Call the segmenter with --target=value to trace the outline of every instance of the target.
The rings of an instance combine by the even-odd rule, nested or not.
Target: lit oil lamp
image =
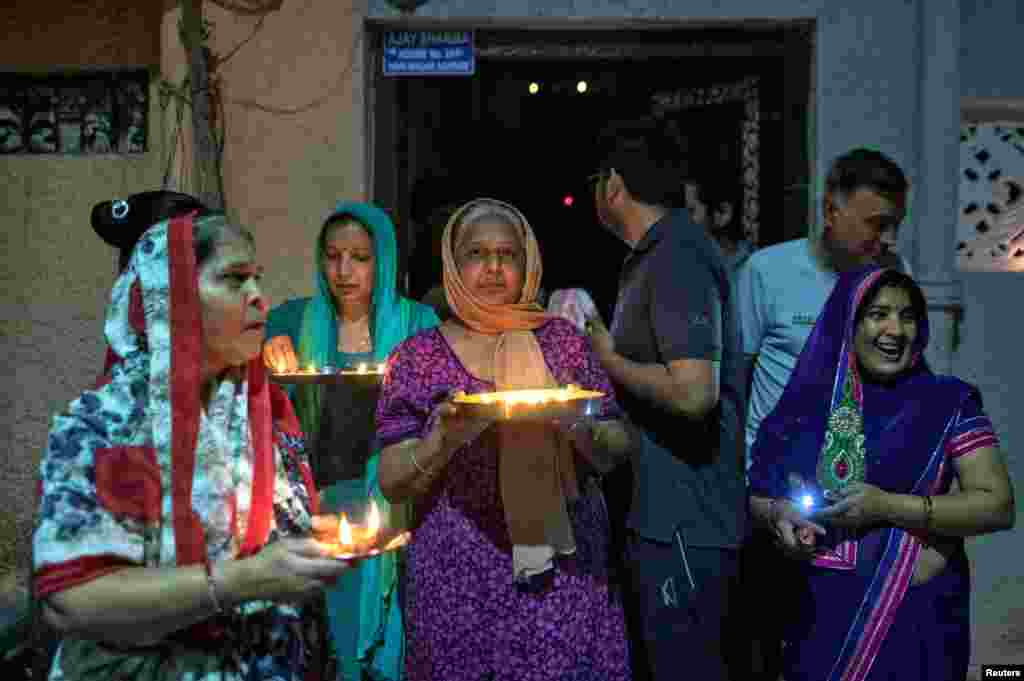
[[[398,534],[381,532],[381,519],[379,510],[375,502],[371,501],[365,525],[350,522],[343,512],[339,517],[337,542],[324,544],[337,559],[348,559],[369,557],[397,549],[408,543],[410,535],[407,531]]]
[[[383,376],[386,369],[386,364],[380,363],[373,367],[364,362],[359,364],[354,368],[343,369],[341,373],[345,375],[366,376]]]
[[[583,390],[574,384],[559,388],[550,388],[502,391],[468,395],[460,391],[453,397],[460,410],[465,410],[466,416],[496,420],[531,420],[596,414],[600,399],[605,394],[595,391]]]
[[[292,371],[274,371],[274,376],[305,376],[318,375],[321,371],[312,363],[304,367],[298,367]]]
[[[341,380],[366,386],[379,385],[384,379],[386,372],[386,365],[383,363],[371,365],[364,362],[354,366],[343,369],[337,373]]]
[[[380,364],[376,370],[369,369],[365,363],[356,368],[340,369],[330,365],[318,367],[312,363],[291,372],[273,372],[270,377],[278,383],[298,385],[319,385],[343,383],[353,380],[361,382],[379,383],[384,373],[384,364]]]

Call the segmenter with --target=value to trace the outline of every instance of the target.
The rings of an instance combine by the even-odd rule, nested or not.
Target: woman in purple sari
[[[1014,515],[1013,494],[996,436],[974,387],[955,378],[933,374],[922,357],[929,335],[924,296],[912,279],[893,270],[870,269],[842,275],[817,322],[778,405],[762,425],[752,452],[751,501],[753,515],[776,532],[781,549],[801,561],[802,578],[793,598],[795,616],[785,623],[784,681],[855,681],[890,679],[964,680],[969,658],[969,568],[962,538],[1012,527]],[[959,490],[950,492],[955,478]]]

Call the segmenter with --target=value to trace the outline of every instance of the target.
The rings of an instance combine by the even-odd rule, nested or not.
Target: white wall
[[[1024,424],[1020,419],[1020,405],[1024,404],[1024,361],[1021,354],[1021,338],[1024,333],[1024,315],[1020,314],[1024,291],[1024,273],[961,273],[964,314],[961,346],[956,356],[955,373],[978,385],[997,429],[1020,500],[1024,490]],[[1022,540],[1021,516],[1018,512],[1018,527],[1013,532],[979,538],[970,543],[975,585],[976,651],[977,659],[1024,663],[1024,544]],[[1024,60],[1024,50],[1020,38],[1024,23],[1024,4],[1006,0],[961,0],[960,93],[966,97],[1024,97],[1024,80],[1015,74],[1015,66]]]

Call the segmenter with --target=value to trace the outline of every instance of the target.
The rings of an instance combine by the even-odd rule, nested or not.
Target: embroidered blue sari
[[[951,460],[996,442],[976,389],[958,379],[933,374],[922,356],[929,337],[928,319],[919,320],[911,367],[892,384],[882,385],[862,381],[853,350],[854,316],[865,294],[885,270],[872,268],[841,276],[799,358],[794,371],[774,411],[764,420],[752,450],[751,495],[772,498],[790,496],[786,477],[793,472],[808,480],[815,481],[828,421],[845,395],[853,397],[862,418],[865,481],[888,492],[919,495],[940,495],[948,492],[955,473]],[[831,529],[814,561],[792,565],[803,573],[793,597],[793,618],[786,623],[784,662],[785,681],[863,681],[867,679],[964,679],[969,659],[969,570],[962,540],[941,574],[918,586],[910,583],[923,539],[900,528],[884,526],[848,533]]]

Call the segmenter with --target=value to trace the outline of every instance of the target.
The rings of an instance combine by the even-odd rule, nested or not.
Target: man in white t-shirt
[[[895,251],[897,231],[905,216],[908,181],[898,165],[880,152],[856,148],[835,160],[826,179],[821,227],[812,226],[808,237],[786,242],[755,252],[738,272],[736,298],[747,372],[751,385],[746,434],[748,460],[760,423],[774,407],[779,398],[807,338],[840,272],[875,264],[892,266],[909,272],[909,265]]]
[[[835,159],[826,178],[821,222],[813,226],[807,238],[789,241],[755,252],[738,272],[735,298],[750,389],[746,427],[747,467],[751,464],[750,454],[761,422],[776,405],[818,316],[832,290],[839,273],[873,264],[896,267],[909,273],[907,262],[894,251],[898,227],[905,217],[908,181],[898,165],[879,151],[857,148]],[[746,606],[758,610],[779,612],[780,603],[767,603],[768,594],[789,592],[777,581],[767,583],[760,575],[785,573],[775,562],[769,535],[757,533],[743,550],[743,578]],[[760,627],[750,633],[755,645],[758,674],[752,677],[775,680],[780,676],[781,644],[779,632]]]

